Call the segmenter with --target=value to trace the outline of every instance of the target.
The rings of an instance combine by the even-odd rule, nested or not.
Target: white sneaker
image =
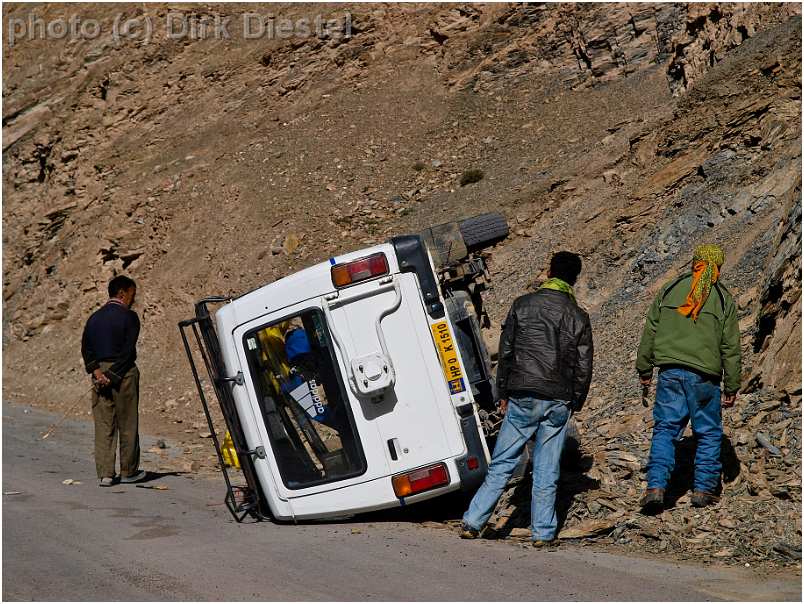
[[[104,477],[100,479],[99,484],[100,487],[110,487],[114,485],[114,478],[112,477]]]
[[[139,482],[147,476],[147,471],[141,470],[136,473],[130,476],[121,476],[120,482],[125,484]]]

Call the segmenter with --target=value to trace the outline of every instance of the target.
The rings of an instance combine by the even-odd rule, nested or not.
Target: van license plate
[[[456,394],[465,391],[464,377],[461,368],[456,348],[451,335],[447,321],[442,321],[431,325],[431,329],[438,351],[445,377],[449,386],[450,394]]]

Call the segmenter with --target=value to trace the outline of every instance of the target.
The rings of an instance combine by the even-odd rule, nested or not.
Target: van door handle
[[[389,450],[391,458],[394,462],[398,460],[398,438],[392,438],[388,439],[387,443]]]

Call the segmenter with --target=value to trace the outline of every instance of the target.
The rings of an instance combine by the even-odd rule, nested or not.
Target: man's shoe
[[[559,540],[554,538],[550,540],[532,540],[532,547],[541,549],[542,548],[555,547],[559,545]]]
[[[99,483],[99,487],[112,487],[114,484],[114,478],[112,477],[104,477],[100,479]]]
[[[134,483],[143,480],[147,475],[147,471],[141,470],[136,473],[130,476],[124,476],[126,477],[121,476],[120,482],[126,484]]]
[[[462,529],[460,535],[460,539],[476,539],[479,537],[480,531],[471,528],[466,526],[467,525],[462,525]]]
[[[691,497],[691,504],[693,507],[700,508],[706,507],[715,503],[718,501],[718,497],[714,495],[707,492],[701,491],[694,491]]]
[[[664,489],[658,488],[648,488],[639,503],[643,514],[650,515],[654,515],[663,511],[664,507]]]

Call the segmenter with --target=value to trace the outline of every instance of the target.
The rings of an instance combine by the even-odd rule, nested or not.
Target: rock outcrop
[[[672,59],[667,69],[671,87],[676,94],[686,91],[713,66],[722,60],[728,52],[739,46],[747,39],[753,37],[761,30],[771,28],[788,20],[791,16],[800,14],[800,8],[792,4],[770,3],[696,3],[687,5],[684,10],[685,15],[671,37]]]
[[[774,252],[764,271],[765,275],[757,301],[758,309],[752,344],[754,351],[757,355],[751,376],[744,390],[751,391],[760,388],[770,388],[788,396],[801,398],[801,209],[800,188],[789,192],[786,199],[777,199],[778,203],[783,204],[786,209],[773,244]]]

